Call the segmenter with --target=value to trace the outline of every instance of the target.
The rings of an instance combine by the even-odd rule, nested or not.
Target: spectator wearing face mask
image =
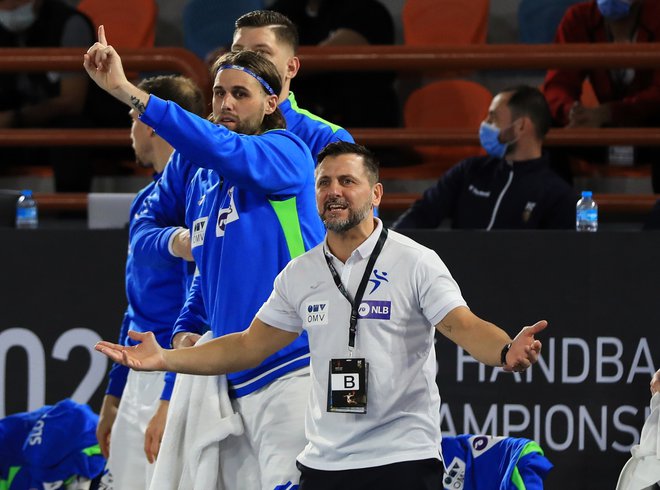
[[[425,191],[422,198],[414,203],[393,225],[393,229],[420,228],[437,228],[448,218],[453,229],[572,229],[575,225],[575,205],[577,197],[572,188],[551,170],[542,148],[543,140],[550,126],[550,113],[542,93],[537,88],[522,86],[501,92],[493,98],[486,119],[482,122],[479,133],[480,143],[489,155],[468,158],[460,162],[443,175],[435,185]]]
[[[596,68],[548,70],[544,84],[543,91],[548,101],[554,125],[562,127],[660,127],[660,70],[625,68]],[[567,10],[556,32],[555,42],[560,44],[575,43],[656,43],[660,41],[660,3],[656,0],[594,0],[575,4]],[[660,192],[660,154],[659,148],[607,147],[589,149],[571,149],[567,152],[595,163],[632,164],[653,162],[653,187],[655,192]],[[585,107],[581,102],[583,82],[587,77],[591,84],[598,102],[597,107]]]
[[[95,126],[97,122],[109,125],[107,121],[126,123],[125,109],[92,86],[83,72],[50,72],[0,72],[0,128],[62,128]],[[94,28],[90,20],[83,14],[60,0],[0,0],[0,48],[79,47],[86,50],[94,41]],[[20,166],[36,163],[40,164],[49,163],[54,167],[56,189],[60,191],[88,191],[91,181],[91,166],[88,161],[88,152],[79,148],[7,148],[0,148],[0,160],[6,165]]]

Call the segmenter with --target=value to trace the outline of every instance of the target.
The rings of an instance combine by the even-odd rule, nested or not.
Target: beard
[[[221,125],[232,131],[239,134],[250,135],[260,134],[261,132],[263,121],[257,121],[237,120],[233,123],[233,127],[229,127],[221,122],[222,115],[216,115],[213,113],[211,113],[208,118],[212,122],[217,125]]]
[[[323,212],[318,214],[327,229],[336,233],[345,233],[356,226],[368,216],[372,208],[371,202],[367,202],[361,207],[355,210],[351,208],[345,200],[341,199],[333,199],[327,201],[324,205]],[[329,212],[329,205],[344,205],[348,211],[348,216],[343,219],[326,218],[326,213]]]

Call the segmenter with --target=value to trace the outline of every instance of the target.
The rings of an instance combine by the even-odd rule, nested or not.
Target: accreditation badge
[[[368,362],[363,358],[345,358],[343,359],[331,359],[330,364],[328,386],[328,401],[327,412],[366,414],[367,412]]]

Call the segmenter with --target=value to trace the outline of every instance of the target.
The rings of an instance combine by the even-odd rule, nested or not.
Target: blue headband
[[[248,74],[257,80],[266,90],[270,95],[276,95],[271,87],[264,79],[248,68],[237,65],[229,64],[219,66],[218,72],[224,69],[233,69],[242,71]]]

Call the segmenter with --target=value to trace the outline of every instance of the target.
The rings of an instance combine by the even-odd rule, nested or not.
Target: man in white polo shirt
[[[378,164],[370,151],[357,144],[338,142],[329,145],[320,153],[315,182],[318,211],[328,230],[325,242],[290,262],[275,280],[274,291],[245,332],[225,336],[198,347],[171,351],[160,348],[150,334],[130,333],[132,339],[144,342],[132,349],[101,341],[96,348],[114,360],[140,370],[166,370],[197,374],[217,374],[239,370],[259,364],[264,358],[296,339],[304,329],[309,335],[313,384],[306,413],[307,446],[299,456],[300,490],[399,488],[427,490],[440,488],[443,471],[440,453],[439,395],[435,379],[434,328],[485,364],[504,367],[506,371],[523,371],[537,360],[542,344],[533,337],[548,325],[544,320],[523,329],[513,340],[500,328],[475,316],[466,306],[459,289],[443,262],[433,251],[396,232],[388,232],[372,212],[382,198],[382,186],[378,181]]]

